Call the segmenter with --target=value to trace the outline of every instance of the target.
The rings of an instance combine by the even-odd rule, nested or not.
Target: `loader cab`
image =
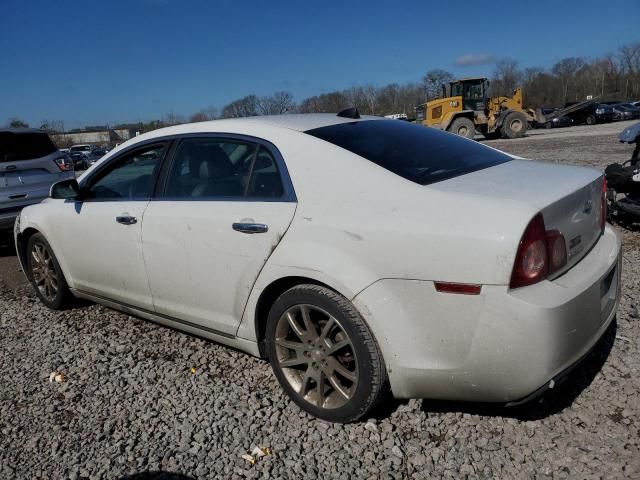
[[[463,79],[451,82],[448,85],[448,97],[462,97],[462,110],[484,111],[486,107],[486,101],[489,82],[486,78],[472,78],[468,79]]]

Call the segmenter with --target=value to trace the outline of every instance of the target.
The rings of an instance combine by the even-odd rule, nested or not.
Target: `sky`
[[[267,95],[286,89],[300,102],[306,97],[361,84],[381,85],[419,81],[427,70],[441,68],[460,76],[491,76],[496,58],[509,57],[518,61],[520,67],[538,66],[547,67],[568,56],[596,57],[616,50],[621,44],[640,41],[640,0],[544,0],[521,2],[494,0],[490,2],[462,0],[351,1],[145,0],[2,0],[0,23],[0,125],[15,116],[36,127],[45,120],[62,120],[66,129],[99,124],[146,121],[172,113],[187,116],[209,106],[219,107],[248,94]]]

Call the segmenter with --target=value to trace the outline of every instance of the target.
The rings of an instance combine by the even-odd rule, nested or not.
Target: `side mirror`
[[[79,197],[80,193],[80,188],[77,180],[73,178],[54,183],[50,189],[49,197],[55,199],[75,199]]]

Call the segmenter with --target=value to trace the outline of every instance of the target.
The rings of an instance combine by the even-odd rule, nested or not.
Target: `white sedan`
[[[60,308],[73,297],[84,298],[268,358],[283,389],[301,408],[320,418],[347,423],[362,417],[390,392],[398,398],[416,397],[518,403],[533,397],[556,382],[592,348],[615,316],[620,288],[620,237],[605,221],[605,185],[600,171],[519,159],[455,135],[399,121],[360,116],[351,110],[339,114],[297,115],[221,120],[165,128],[134,138],[109,153],[76,181],[71,179],[52,186],[51,198],[23,210],[15,225],[16,246],[25,272],[45,306]]]

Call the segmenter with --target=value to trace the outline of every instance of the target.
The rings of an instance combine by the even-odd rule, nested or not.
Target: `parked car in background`
[[[43,199],[48,197],[51,185],[61,180],[74,177],[73,165],[66,155],[57,149],[46,132],[34,129],[0,129],[0,231],[12,230],[15,218],[23,207],[39,202]]]
[[[614,112],[614,120],[632,120],[640,118],[640,109],[635,107],[629,103],[619,103],[621,104],[612,105],[611,107]]]
[[[84,170],[88,168],[91,160],[93,160],[95,156],[95,152],[97,148],[95,145],[87,144],[80,144],[71,146],[69,150],[69,154],[74,164],[75,169]]]
[[[573,124],[583,124],[592,125],[598,123],[607,123],[614,120],[614,113],[610,105],[599,103],[592,103],[576,111],[565,114],[572,120]],[[569,102],[564,107],[568,107],[575,104],[577,102]]]
[[[430,398],[521,403],[552,387],[591,350],[615,317],[620,291],[621,236],[605,222],[605,181],[596,169],[519,159],[465,138],[406,122],[359,115],[352,109],[339,115],[309,114],[222,120],[159,129],[127,141],[80,177],[55,184],[50,200],[22,210],[15,236],[19,260],[39,299],[50,308],[61,308],[72,294],[205,337],[269,359],[281,387],[302,409],[327,421],[348,422],[364,417],[390,392],[398,398]]]
[[[97,147],[93,152],[90,158],[89,157],[87,168],[92,165],[99,161],[108,151],[108,149],[104,147]]]
[[[544,123],[532,122],[532,128],[550,128],[567,127],[571,126],[573,122],[570,117],[564,115],[556,117],[553,116],[558,109],[550,108],[543,108],[542,112],[548,120]]]

